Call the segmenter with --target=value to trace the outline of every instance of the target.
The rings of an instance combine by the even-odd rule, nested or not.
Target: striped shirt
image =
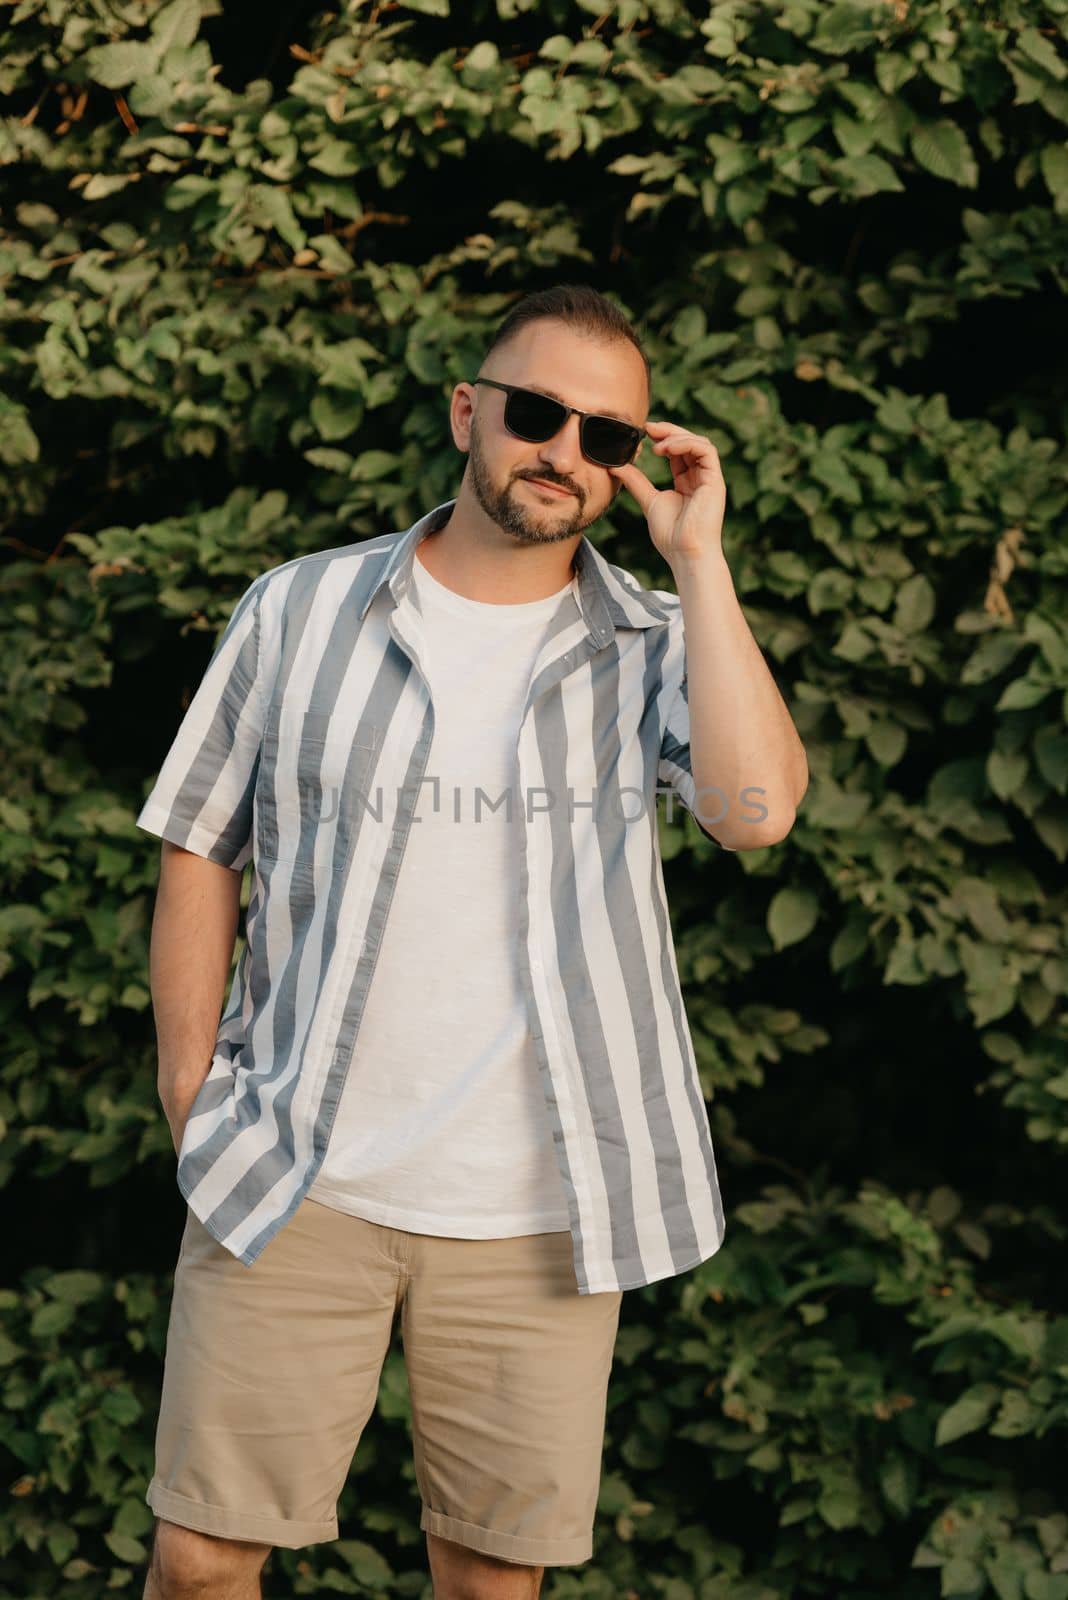
[[[178,1155],[177,1184],[193,1212],[221,1245],[249,1266],[294,1213],[322,1165],[411,827],[441,797],[427,771],[435,726],[418,601],[411,582],[415,545],[446,522],[456,501],[447,501],[406,530],[295,558],[260,575],[239,599],[141,811],[137,826],[236,871],[252,863],[245,937],[209,1071],[189,1112]],[[574,552],[576,587],[564,593],[533,667],[513,759],[514,784],[486,803],[510,805],[517,839],[518,966],[568,1210],[576,1282],[580,1294],[638,1287],[693,1267],[719,1250],[725,1226],[709,1124],[680,987],[659,848],[657,794],[698,808],[690,758],[681,601],[670,591],[646,589],[582,537]]]

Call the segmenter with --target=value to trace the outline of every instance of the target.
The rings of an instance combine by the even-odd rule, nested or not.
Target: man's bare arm
[[[211,1065],[236,940],[242,874],[164,840],[150,943],[150,983],[157,1037],[157,1087],[177,1154],[189,1111]]]

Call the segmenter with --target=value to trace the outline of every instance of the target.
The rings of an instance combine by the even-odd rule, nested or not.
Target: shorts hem
[[[593,1555],[592,1535],[587,1538],[530,1538],[499,1532],[430,1509],[424,1503],[421,1511],[420,1528],[485,1554],[524,1564],[546,1566],[578,1564],[589,1560]]]
[[[241,1539],[294,1549],[313,1543],[329,1541],[339,1537],[336,1517],[326,1521],[289,1521],[195,1501],[163,1487],[153,1478],[146,1493],[146,1502],[157,1515],[193,1530],[223,1537]]]

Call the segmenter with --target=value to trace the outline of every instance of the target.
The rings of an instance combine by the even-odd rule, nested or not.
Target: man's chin
[[[523,486],[524,480],[514,479],[500,491],[495,500],[478,496],[483,511],[501,530],[516,539],[530,544],[554,542],[570,537],[579,530],[576,514],[578,502],[575,497],[559,497],[559,505]],[[560,512],[565,515],[562,523]]]

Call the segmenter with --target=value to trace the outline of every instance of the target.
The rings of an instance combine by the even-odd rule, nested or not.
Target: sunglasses
[[[503,417],[506,428],[515,436],[529,442],[545,442],[559,432],[572,413],[580,417],[580,447],[585,458],[597,465],[617,467],[629,463],[643,439],[643,430],[612,417],[583,412],[535,391],[482,378],[477,378],[471,382],[499,389],[507,395]]]

